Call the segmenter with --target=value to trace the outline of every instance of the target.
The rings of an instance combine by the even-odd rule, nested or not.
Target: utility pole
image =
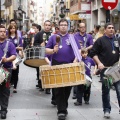
[[[110,22],[110,10],[106,10],[106,23]]]

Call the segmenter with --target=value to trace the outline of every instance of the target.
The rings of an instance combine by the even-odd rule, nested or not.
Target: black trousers
[[[71,89],[73,87],[69,86],[67,87],[54,88],[52,91],[52,99],[55,99],[57,105],[58,113],[66,113],[68,106],[68,100],[70,95]],[[52,60],[52,65],[57,65],[64,64],[66,63],[60,63],[54,60]]]
[[[91,88],[91,84],[89,87],[86,87],[86,86],[82,84],[83,85],[78,85],[77,88],[77,93],[76,98],[77,96],[77,101],[80,103],[82,103],[82,98],[84,95],[84,101],[89,101],[90,97]]]
[[[6,84],[2,84],[4,85],[0,85],[0,100],[1,110],[4,110],[2,111],[7,110],[8,105],[9,101],[10,89],[6,87]]]
[[[37,76],[38,84],[41,89],[42,87],[41,79],[39,79],[39,75],[40,75],[39,71],[39,67],[36,68]]]
[[[8,79],[8,80],[7,84],[5,83],[2,83],[2,85],[0,85],[0,101],[1,111],[6,111],[8,107],[9,99],[10,93],[10,89],[8,85],[7,85],[8,83],[9,84],[11,77],[11,73]],[[10,74],[12,70],[10,69],[7,70],[10,72]]]
[[[56,104],[57,104],[58,113],[66,113],[68,106],[68,100],[70,95],[71,89],[73,87],[59,87],[61,88],[56,88],[54,89],[55,95]]]
[[[17,87],[18,80],[19,70],[19,66],[18,64],[17,69],[13,70],[12,71],[11,80],[11,84],[15,85],[14,86],[14,89],[18,88]]]

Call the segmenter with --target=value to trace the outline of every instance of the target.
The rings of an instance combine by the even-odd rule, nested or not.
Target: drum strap
[[[81,61],[82,57],[79,52],[79,50],[74,38],[74,37],[71,33],[69,36],[70,43],[72,47],[75,57],[79,60],[79,63]]]
[[[19,45],[20,37],[18,37],[17,44],[18,47]]]
[[[9,42],[7,39],[7,42],[4,49],[3,48],[4,54],[3,56],[6,56],[8,50],[8,46]],[[0,60],[0,65],[2,62],[2,60]]]
[[[9,42],[8,39],[5,47],[4,50],[4,56],[6,56],[8,50],[8,46]]]
[[[88,39],[87,35],[86,33],[84,44],[84,48],[86,48],[87,39]]]

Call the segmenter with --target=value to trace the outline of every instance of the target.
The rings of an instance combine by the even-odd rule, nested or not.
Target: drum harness
[[[1,68],[1,71],[2,73],[5,73],[5,79],[4,80],[5,82],[7,82],[7,78],[9,77],[10,73],[7,70],[6,71],[3,69],[2,59],[0,60],[0,68]],[[4,54],[3,57],[6,57],[6,55],[8,50],[8,44],[9,44],[9,40],[8,39],[5,48],[3,50],[4,51]],[[7,71],[7,72],[6,72]],[[2,84],[2,83],[1,83]]]

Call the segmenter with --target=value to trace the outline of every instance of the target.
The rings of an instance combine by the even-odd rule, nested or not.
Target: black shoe
[[[76,98],[75,94],[72,98],[72,99],[76,99]]]
[[[46,89],[45,92],[47,94],[51,94],[50,89]]]
[[[6,119],[6,116],[7,112],[5,111],[1,111],[1,119]]]
[[[73,105],[78,106],[83,104],[77,101],[73,103],[75,104]]]
[[[40,91],[44,91],[44,89],[40,88],[39,92]]]
[[[55,100],[52,100],[51,103],[53,105],[57,105]]]
[[[73,105],[78,106],[83,104],[77,101],[73,103],[75,104]]]
[[[66,118],[66,114],[64,113],[58,113],[58,120],[65,120]]]
[[[109,119],[110,117],[110,112],[106,111],[105,113],[104,111],[104,118]]]
[[[39,85],[36,85],[36,87],[39,87]]]
[[[13,93],[17,93],[17,90],[13,90]]]
[[[85,104],[89,104],[89,101],[85,101]]]

